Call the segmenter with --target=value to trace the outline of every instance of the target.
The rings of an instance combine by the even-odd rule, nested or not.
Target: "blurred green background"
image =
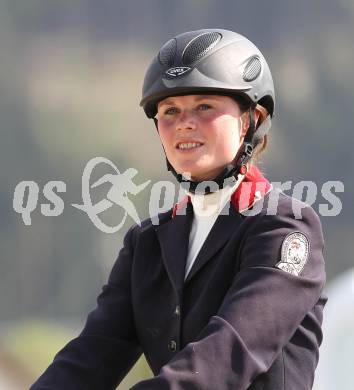
[[[86,164],[92,157],[103,156],[112,160],[121,171],[134,166],[138,171],[135,182],[170,180],[153,123],[145,118],[139,104],[141,87],[146,67],[161,45],[168,39],[181,32],[205,27],[230,29],[239,32],[255,42],[267,58],[273,74],[277,93],[277,104],[268,153],[264,156],[262,168],[271,181],[314,181],[320,190],[314,207],[317,212],[319,203],[326,203],[320,193],[323,182],[337,180],[344,182],[345,192],[339,194],[344,208],[337,217],[322,217],[326,241],[327,272],[329,281],[353,267],[353,169],[354,45],[354,2],[350,0],[322,0],[287,2],[276,0],[264,2],[205,0],[88,1],[0,0],[0,176],[0,389],[14,390],[27,388],[49,363],[57,350],[81,330],[88,312],[95,307],[95,300],[119,251],[124,233],[133,221],[128,217],[123,228],[114,234],[103,233],[94,226],[86,214],[72,207],[70,203],[81,203],[81,175]],[[32,225],[25,226],[20,215],[13,210],[13,196],[16,185],[23,180],[36,181],[40,189],[37,209],[31,214]],[[39,205],[48,202],[43,195],[43,186],[50,180],[64,181],[68,188],[61,194],[65,207],[61,216],[43,216]],[[144,361],[140,360],[134,371],[118,389],[125,389],[150,373]],[[133,200],[141,218],[146,217],[149,191],[144,191]],[[104,215],[107,223],[118,224],[123,216],[112,209]],[[103,187],[96,197],[103,199],[109,187]]]

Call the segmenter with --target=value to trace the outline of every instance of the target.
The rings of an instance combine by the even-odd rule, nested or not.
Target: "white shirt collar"
[[[236,179],[231,183],[223,188],[215,192],[206,195],[187,193],[191,200],[193,206],[194,214],[196,218],[205,217],[214,217],[220,214],[220,213],[228,201],[230,200],[231,196],[240,184],[244,177],[243,175],[239,175],[239,178],[236,182]]]

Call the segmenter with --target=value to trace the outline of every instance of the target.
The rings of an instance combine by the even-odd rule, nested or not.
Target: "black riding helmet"
[[[270,118],[263,122],[255,134],[254,115],[255,106],[259,104],[266,108],[271,117],[274,112],[274,86],[270,70],[267,63],[262,54],[254,44],[241,35],[231,31],[219,29],[203,29],[189,32],[178,35],[165,43],[151,63],[146,73],[142,91],[142,98],[140,104],[149,118],[155,118],[158,102],[170,96],[194,94],[221,94],[241,99],[249,103],[250,109],[250,126],[245,137],[244,142],[234,160],[214,181],[222,188],[226,178],[237,176],[252,156],[253,150],[270,128]],[[196,190],[198,182],[190,181],[175,171],[167,160],[167,165],[179,182],[189,182],[191,192]]]

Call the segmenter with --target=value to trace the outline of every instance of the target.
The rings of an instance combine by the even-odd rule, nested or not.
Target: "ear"
[[[240,143],[244,141],[243,140],[247,132],[249,126],[250,120],[249,115],[249,111],[247,111],[243,113],[240,118],[241,120],[240,139]],[[260,112],[257,110],[256,109],[254,113],[255,117],[255,124],[257,128],[257,124],[260,117]]]
[[[256,108],[255,113],[255,124],[257,130],[257,128],[258,122],[261,114],[260,111],[259,112]]]

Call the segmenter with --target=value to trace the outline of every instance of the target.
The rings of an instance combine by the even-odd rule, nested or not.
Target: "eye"
[[[199,105],[198,108],[199,110],[204,111],[211,109],[212,107],[211,105],[206,103],[203,103]]]
[[[172,106],[167,108],[163,111],[164,116],[165,115],[172,115],[178,113],[178,111],[177,107]]]

